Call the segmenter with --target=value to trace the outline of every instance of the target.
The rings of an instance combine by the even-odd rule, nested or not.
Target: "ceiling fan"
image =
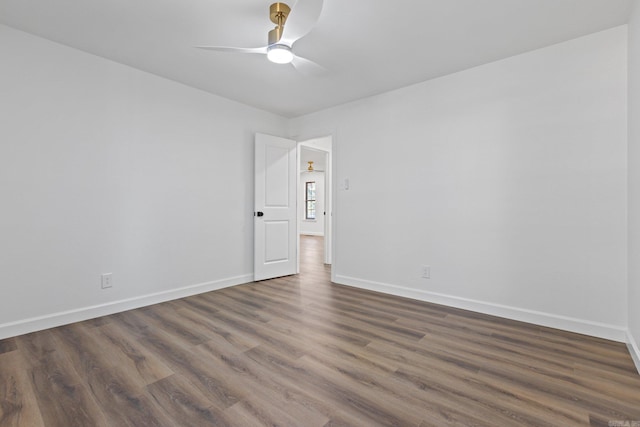
[[[270,61],[280,64],[286,64],[291,63],[293,67],[305,74],[320,74],[327,70],[314,62],[295,54],[292,50],[294,43],[310,32],[319,19],[323,4],[323,0],[297,0],[292,10],[287,4],[279,2],[270,5],[270,20],[277,26],[268,33],[268,42],[267,46],[255,48],[248,48],[217,46],[196,46],[197,48],[216,51],[237,53],[260,54],[265,54]]]

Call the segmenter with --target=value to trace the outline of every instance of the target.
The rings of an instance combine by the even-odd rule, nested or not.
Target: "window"
[[[310,220],[316,220],[316,182],[305,182],[305,219]]]

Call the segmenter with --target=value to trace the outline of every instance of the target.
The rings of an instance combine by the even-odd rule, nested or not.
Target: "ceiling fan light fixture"
[[[279,64],[286,64],[290,63],[293,59],[293,54],[291,50],[288,46],[280,44],[276,44],[269,47],[268,48],[267,56],[270,61]]]

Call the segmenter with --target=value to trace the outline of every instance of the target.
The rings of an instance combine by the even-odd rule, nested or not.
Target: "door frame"
[[[335,138],[331,133],[325,136],[301,140],[297,138],[297,165],[300,169],[301,155],[302,146],[317,151],[324,152],[326,157],[326,165],[324,173],[324,186],[325,190],[324,199],[324,209],[326,213],[323,218],[324,240],[324,263],[332,265],[335,259],[335,238],[334,227],[335,227],[333,214],[334,208],[335,192],[333,186],[333,169]],[[301,181],[298,176],[297,185],[297,203],[299,207],[303,205],[302,196]],[[298,232],[298,254],[300,252],[300,209],[298,209],[297,234]],[[329,149],[312,144],[319,140],[328,140]],[[334,267],[331,270],[332,280],[334,275]],[[299,268],[300,256],[298,255],[298,272],[299,273]]]

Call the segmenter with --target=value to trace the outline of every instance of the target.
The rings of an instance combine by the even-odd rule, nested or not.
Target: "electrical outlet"
[[[430,266],[424,265],[422,267],[422,278],[429,279],[430,279]]]
[[[101,275],[101,287],[102,289],[111,288],[113,285],[113,280],[112,273],[106,273]]]

